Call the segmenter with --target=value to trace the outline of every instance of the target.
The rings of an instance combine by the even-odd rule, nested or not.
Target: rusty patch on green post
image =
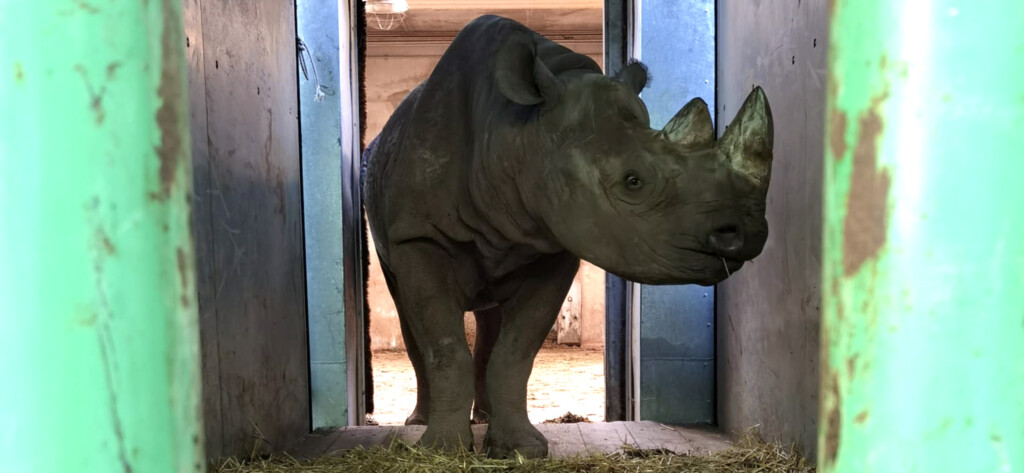
[[[847,117],[845,113],[839,109],[830,113],[829,121],[830,131],[829,141],[833,159],[837,160],[841,160],[846,150],[845,134],[847,123]]]
[[[875,256],[885,244],[887,231],[887,204],[891,178],[887,170],[878,171],[878,140],[884,129],[884,124],[878,111],[880,106],[888,96],[888,92],[884,92],[872,100],[872,104],[860,119],[858,140],[854,149],[850,187],[848,195],[846,215],[843,224],[843,262],[844,274],[848,277],[856,274],[864,263]]]
[[[831,105],[832,110],[829,113],[828,121],[829,133],[829,149],[832,154],[832,158],[837,161],[842,160],[847,148],[845,135],[847,127],[847,114],[837,107],[838,86],[838,81],[834,78],[829,81],[827,89],[828,101]]]
[[[840,440],[841,416],[841,399],[838,387],[838,381],[835,373],[830,370],[826,373],[827,378],[826,382],[825,399],[826,403],[829,407],[826,413],[825,426],[824,457],[825,461],[829,466],[834,465],[837,457]]]
[[[184,142],[180,125],[183,121],[185,110],[180,106],[184,83],[184,72],[179,61],[178,49],[181,43],[181,33],[172,20],[175,16],[175,12],[169,0],[163,0],[164,21],[161,43],[161,81],[157,91],[162,103],[156,114],[156,121],[161,134],[161,141],[156,150],[160,162],[159,171],[161,189],[160,193],[153,196],[159,200],[164,201],[169,197],[182,156]]]
[[[187,308],[189,307],[190,303],[188,296],[188,279],[189,267],[185,251],[180,246],[176,249],[177,259],[177,265],[181,288],[181,301],[182,307]]]

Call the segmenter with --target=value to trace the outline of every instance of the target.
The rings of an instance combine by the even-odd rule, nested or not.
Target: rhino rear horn
[[[495,59],[493,73],[497,89],[512,102],[523,105],[540,105],[546,110],[557,104],[562,91],[562,85],[547,66],[537,56],[537,47],[532,37],[526,33],[517,32],[510,35],[500,46]]]
[[[770,175],[774,132],[771,110],[765,94],[760,86],[756,86],[747,97],[735,117],[718,143],[719,148],[729,160],[734,169],[760,184],[767,184]]]
[[[713,145],[715,137],[711,116],[707,105],[705,101],[698,97],[691,100],[669,121],[661,131],[662,135],[667,139],[675,143],[689,147],[707,147]]]

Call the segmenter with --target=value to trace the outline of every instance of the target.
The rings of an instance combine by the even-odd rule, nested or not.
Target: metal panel
[[[221,434],[220,450],[210,449],[210,456],[246,454],[253,448],[255,429],[276,449],[285,448],[309,431],[310,421],[307,331],[298,128],[295,11],[294,1],[241,0],[229,2],[203,0],[201,13],[206,94],[207,136],[209,152],[210,188],[196,190],[210,210],[210,229],[213,245],[212,258],[198,264],[211,265],[215,319],[205,319],[202,330],[215,332],[216,345],[203,348],[216,350],[216,358],[204,349],[208,369],[218,369]]]
[[[605,339],[604,371],[606,399],[605,406],[605,421],[620,421],[626,419],[626,356],[627,348],[626,327],[627,313],[626,280],[606,272]],[[632,0],[604,0],[604,60],[605,72],[613,74],[622,68],[627,60],[628,31],[627,12],[632,10]]]
[[[751,2],[747,0],[726,0],[718,3],[718,133],[722,133],[755,83],[763,87],[771,103],[775,126],[773,170],[767,201],[767,218],[770,230],[768,241],[760,256],[717,287],[719,425],[736,433],[756,424],[767,438],[797,443],[808,454],[813,455],[817,427],[818,353],[821,252],[821,191],[827,39],[828,2],[771,2]]]
[[[1018,1],[958,2],[938,0],[925,7],[910,1],[837,2],[833,15],[829,64],[824,194],[825,205],[823,356],[819,472],[1024,472],[1024,249],[1022,212],[1024,164],[1024,79],[1024,3]]]
[[[639,410],[641,419],[677,423],[710,423],[714,421],[714,289],[697,286],[642,286],[636,293],[640,293],[639,368]],[[650,113],[652,127],[661,128],[690,98],[701,97],[714,110],[715,100],[715,0],[681,2],[666,0],[639,0],[638,50],[636,56],[646,64],[653,78],[642,95]]]
[[[302,47],[300,51],[299,105],[302,152],[302,180],[309,346],[311,412],[313,428],[346,426],[348,422],[348,400],[344,321],[345,313],[343,261],[342,204],[341,93],[347,93],[352,79],[346,76],[343,90],[339,70],[338,0],[296,0],[297,28]]]
[[[712,423],[714,411],[714,335],[713,320],[714,308],[713,287],[687,286],[640,286],[640,385],[639,395],[640,419],[674,423]]]
[[[346,349],[349,399],[348,400],[348,425],[362,425],[365,421],[366,413],[367,383],[372,381],[367,374],[369,352],[364,301],[365,284],[363,275],[366,254],[363,250],[362,202],[360,188],[361,153],[362,149],[359,113],[359,73],[357,9],[357,3],[363,0],[340,0],[339,5],[338,23],[339,39],[339,83],[346,86],[339,89],[341,117],[341,181],[342,189],[343,261],[344,280],[349,282],[344,285]]]
[[[189,231],[189,198],[191,190],[187,89],[181,4],[175,1],[133,2],[97,0],[88,4],[40,7],[38,3],[0,0],[0,99],[4,112],[0,116],[0,372],[4,378],[0,398],[0,459],[3,471],[43,473],[172,472],[203,472],[198,335],[192,241]]]

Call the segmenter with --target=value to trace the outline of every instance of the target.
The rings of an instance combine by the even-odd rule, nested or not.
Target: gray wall
[[[770,102],[775,124],[774,161],[768,201],[769,239],[762,255],[718,287],[717,316],[718,398],[719,425],[730,431],[739,431],[758,424],[766,439],[794,442],[806,453],[813,456],[816,445],[820,306],[821,196],[828,15],[828,2],[821,0],[772,1],[752,0],[723,0],[718,3],[717,73],[718,83],[717,125],[721,134],[754,84],[763,86]]]
[[[297,98],[295,10],[294,1],[238,0],[234,1],[188,0],[184,2],[189,69],[194,171],[193,226],[197,247],[197,279],[200,319],[207,456],[244,455],[255,445],[257,430],[276,449],[282,449],[308,432],[310,425],[302,219]]]

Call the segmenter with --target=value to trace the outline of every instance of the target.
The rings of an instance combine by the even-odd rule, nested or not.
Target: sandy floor
[[[603,349],[567,348],[555,346],[542,348],[536,359],[528,388],[528,412],[532,423],[538,423],[561,416],[568,411],[588,418],[592,421],[604,421],[604,404]],[[388,351],[373,353],[373,364],[375,391],[375,411],[372,417],[381,425],[401,425],[415,404],[416,394],[415,376],[405,351]]]

